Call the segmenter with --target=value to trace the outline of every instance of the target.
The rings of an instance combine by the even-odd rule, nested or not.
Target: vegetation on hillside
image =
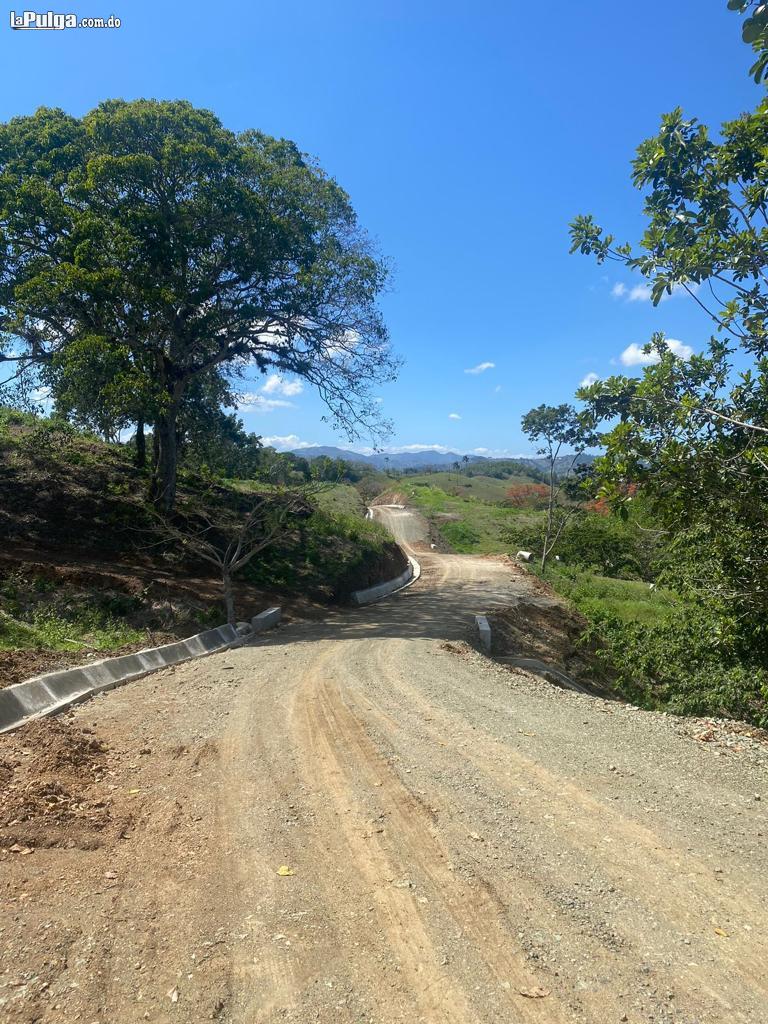
[[[130,445],[107,442],[62,421],[0,407],[0,536],[3,548],[0,593],[0,648],[8,650],[32,648],[67,651],[112,649],[147,642],[148,634],[172,638],[224,621],[219,581],[194,547],[170,533],[147,496],[149,470],[136,468]],[[284,492],[270,480],[275,464],[293,486],[309,483],[310,505],[243,570],[235,583],[242,617],[255,613],[261,593],[325,602],[344,600],[351,591],[401,571],[400,553],[381,526],[365,519],[360,496],[350,482],[330,482],[318,487],[308,463],[271,453],[265,478],[229,479],[195,468],[180,470],[176,519],[180,525],[228,517],[236,522],[256,498]]]
[[[571,225],[572,249],[622,266],[644,278],[653,304],[676,291],[688,294],[710,317],[713,331],[701,354],[681,357],[660,332],[653,335],[645,349],[647,360],[640,376],[615,375],[578,389],[582,409],[572,417],[574,451],[589,434],[599,441],[603,454],[592,463],[578,499],[594,499],[589,512],[572,493],[559,502],[555,542],[561,560],[614,577],[635,576],[666,587],[673,605],[628,616],[632,602],[609,590],[601,579],[554,568],[551,580],[573,599],[592,622],[586,640],[599,639],[600,655],[616,674],[619,689],[644,704],[682,711],[733,715],[768,724],[768,164],[768,102],[763,97],[756,110],[724,124],[717,135],[678,109],[663,117],[658,135],[640,144],[633,165],[633,184],[644,193],[647,227],[638,247],[619,243],[590,216],[578,216]],[[759,83],[766,77],[766,5],[735,0],[727,6],[745,15],[744,37],[759,57],[752,70]],[[550,501],[544,526],[511,526],[511,539],[546,555],[552,536]],[[542,406],[523,417],[524,430],[542,417]],[[605,511],[617,516],[610,524],[600,518]]]

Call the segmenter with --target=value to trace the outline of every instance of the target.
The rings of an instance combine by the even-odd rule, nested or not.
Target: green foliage
[[[672,593],[642,581],[621,579],[599,575],[577,566],[561,565],[552,570],[547,578],[557,591],[573,602],[582,614],[594,622],[613,617],[623,621],[651,626],[669,621],[672,614],[676,614],[681,600]]]
[[[509,513],[500,503],[508,487],[503,481],[487,480],[480,481],[475,494],[475,481],[470,488],[465,481],[455,485],[448,483],[446,473],[424,474],[414,482],[409,478],[401,482],[408,499],[430,519],[433,525],[457,551],[465,553],[487,553],[502,552],[506,550],[503,536],[508,521]],[[425,481],[441,479],[449,491]],[[488,494],[486,500],[479,496],[484,493]]]
[[[756,83],[765,82],[768,77],[768,5],[762,0],[728,0],[727,6],[729,10],[742,14],[746,14],[742,27],[742,40],[752,47],[757,59],[750,69],[750,73],[753,77]]]
[[[578,502],[589,495],[587,469],[580,459],[584,451],[597,443],[598,438],[592,426],[594,421],[578,413],[571,405],[548,406],[543,404],[522,416],[522,430],[532,442],[539,445],[538,452],[546,459],[549,490],[542,539],[538,546],[542,571],[560,541],[564,530],[574,513]],[[571,449],[565,471],[559,471],[558,466],[562,458],[561,453]]]
[[[381,561],[392,544],[390,535],[380,524],[363,518],[360,514],[319,508],[304,523],[300,532],[283,538],[243,571],[243,577],[255,584],[278,590],[309,595],[325,601],[345,598],[351,590],[367,585],[367,569]]]
[[[24,435],[20,443],[20,447],[24,453],[37,461],[55,461],[71,453],[79,435],[77,430],[65,420],[53,419],[38,421],[33,429]]]
[[[75,596],[65,588],[60,588],[55,580],[40,575],[29,579],[21,571],[7,574],[0,585],[0,649],[38,648],[75,651],[79,648],[107,649],[141,641],[145,635],[126,623],[123,618],[136,608],[137,601],[125,595],[99,594],[85,599],[82,594]]]
[[[454,550],[460,553],[472,553],[477,547],[481,540],[481,534],[467,522],[461,521],[446,521],[441,528],[442,533]]]
[[[202,403],[210,413],[219,407],[218,391],[248,363],[263,372],[298,375],[316,386],[336,423],[353,436],[368,428],[379,434],[382,426],[371,388],[393,377],[396,367],[376,302],[389,271],[361,230],[346,192],[292,143],[254,131],[230,132],[209,112],[182,101],[107,100],[80,119],[48,107],[0,125],[0,331],[26,343],[25,362],[40,366],[62,411],[111,438],[128,422],[152,422],[157,442],[159,494],[169,509],[176,495],[177,437],[190,404]]]
[[[646,348],[654,361],[639,378],[616,376],[579,391],[593,425],[606,424],[605,453],[595,466],[605,499],[626,516],[633,486],[639,488],[658,527],[667,533],[664,579],[703,611],[732,654],[768,667],[768,350],[768,101],[763,100],[756,110],[724,124],[715,140],[704,126],[678,109],[663,117],[659,133],[639,146],[633,166],[634,185],[645,192],[647,227],[637,251],[607,235],[591,216],[576,218],[571,227],[572,249],[594,255],[598,262],[614,261],[647,278],[654,304],[677,289],[689,293],[709,315],[716,330],[704,353],[685,360],[676,355],[662,334],[655,334]],[[761,53],[756,77],[764,79],[768,8],[765,4],[733,3],[730,8],[749,15],[744,24],[745,39]]]
[[[591,624],[581,641],[594,649],[599,660],[614,674],[616,691],[641,706],[651,709],[665,709],[678,714],[707,715],[737,718],[763,727],[768,726],[768,672],[762,665],[729,655],[722,647],[716,624],[704,610],[688,605],[682,605],[667,620],[650,625],[640,622],[628,622],[616,615],[592,608],[590,612]]]
[[[659,566],[660,554],[656,534],[652,532],[642,532],[635,521],[628,521],[612,516],[583,511],[571,519],[563,531],[558,549],[563,562],[588,567],[598,573],[627,579],[638,578],[650,581],[655,580]]]

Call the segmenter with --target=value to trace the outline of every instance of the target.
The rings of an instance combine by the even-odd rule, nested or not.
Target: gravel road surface
[[[66,718],[67,728],[91,730],[109,748],[87,794],[109,812],[110,825],[66,843],[38,840],[31,853],[0,851],[3,909],[0,927],[0,1021],[118,1024],[215,1021],[347,1024],[486,1024],[654,1022],[706,1024],[768,1021],[768,755],[759,739],[704,723],[648,713],[563,689],[492,663],[469,646],[473,614],[512,604],[534,586],[529,576],[502,560],[425,552],[423,523],[403,509],[376,511],[422,564],[422,578],[394,597],[364,609],[334,613],[323,623],[293,623],[247,646],[155,674],[84,705]],[[6,765],[35,756],[20,731],[4,739]]]

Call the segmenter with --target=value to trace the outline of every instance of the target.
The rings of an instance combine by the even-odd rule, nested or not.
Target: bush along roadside
[[[586,604],[580,608],[590,623],[579,642],[611,676],[617,695],[649,710],[665,710],[676,714],[735,718],[768,729],[768,670],[722,648],[717,635],[717,627],[704,608],[680,604],[675,615],[651,624],[623,619],[607,610]]]

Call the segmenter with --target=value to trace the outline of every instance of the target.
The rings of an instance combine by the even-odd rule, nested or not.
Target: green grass
[[[74,651],[81,649],[108,650],[128,644],[140,642],[146,638],[146,633],[132,628],[124,622],[95,613],[81,613],[70,618],[66,618],[51,612],[42,612],[34,615],[30,621],[22,621],[0,612],[0,650],[41,649],[59,651]]]
[[[429,518],[455,551],[467,554],[495,554],[506,553],[510,550],[505,534],[513,522],[528,526],[535,523],[542,513],[516,511],[499,503],[505,494],[510,482],[481,477],[470,478],[467,483],[482,482],[476,495],[471,489],[451,487],[447,490],[433,482],[439,478],[447,478],[449,474],[435,473],[417,477],[404,478],[399,488],[409,501]],[[501,497],[480,498],[480,493],[490,494],[493,490]]]
[[[503,480],[491,477],[457,475],[452,472],[436,472],[404,477],[399,481],[399,487],[408,495],[412,489],[423,488],[434,488],[454,497],[473,499],[490,503],[500,503],[504,501],[508,490],[514,485],[531,482],[530,478],[523,476],[512,476]]]
[[[365,518],[366,507],[359,492],[353,485],[340,483],[325,490],[321,490],[317,497],[318,507],[324,511],[334,514],[339,513],[354,517]]]
[[[657,589],[650,589],[649,584],[641,581],[627,580],[596,575],[584,570],[568,568],[556,568],[548,571],[546,578],[553,588],[573,602],[579,610],[589,618],[610,613],[625,622],[638,622],[649,626],[669,621],[680,603],[675,595],[668,591]]]

